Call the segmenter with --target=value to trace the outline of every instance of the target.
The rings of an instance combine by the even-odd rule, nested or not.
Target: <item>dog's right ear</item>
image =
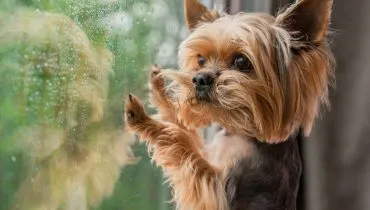
[[[207,9],[207,7],[202,4],[197,1],[199,0],[184,0],[185,19],[188,27],[190,31],[193,31],[200,23],[205,22],[211,22],[215,20],[219,17],[219,14],[215,11],[211,11]]]

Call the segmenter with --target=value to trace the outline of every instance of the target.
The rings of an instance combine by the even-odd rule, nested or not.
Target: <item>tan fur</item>
[[[175,123],[176,123],[177,119],[176,118],[176,109],[171,100],[170,96],[166,93],[165,86],[165,82],[163,78],[157,75],[160,73],[160,68],[156,65],[152,67],[150,75],[150,86],[151,90],[150,99],[151,103],[153,106],[158,108],[158,110],[157,110],[159,114],[161,119]]]
[[[152,153],[152,158],[158,166],[162,167],[173,189],[173,195],[179,209],[186,209],[209,210],[214,209],[227,210],[226,199],[222,181],[220,177],[221,173],[208,162],[204,157],[202,149],[203,147],[203,141],[194,130],[187,130],[176,124],[170,123],[162,123],[154,120],[147,116],[140,102],[134,96],[130,96],[126,101],[126,120],[130,129],[140,134],[140,138],[146,140]]]
[[[303,127],[308,135],[318,111],[317,110],[321,102],[327,103],[328,89],[332,74],[333,57],[325,40],[323,40],[314,47],[307,44],[295,41],[290,34],[276,23],[272,16],[257,14],[241,14],[234,16],[225,16],[211,23],[204,23],[185,40],[181,46],[179,54],[180,59],[179,64],[182,71],[178,72],[164,72],[164,75],[175,80],[182,89],[175,92],[180,104],[184,104],[183,109],[189,109],[197,113],[212,113],[213,120],[219,123],[231,132],[257,138],[262,141],[275,142],[283,141],[299,127]],[[216,81],[216,87],[213,91],[212,104],[206,104],[196,101],[193,86],[189,81],[197,72],[209,71],[209,69],[218,70],[220,74]],[[241,52],[248,56],[254,67],[254,71],[247,75],[237,71],[230,70],[231,58]],[[197,54],[207,57],[208,63],[204,68],[200,68],[197,63]],[[296,47],[307,47],[307,52],[296,55],[291,55],[290,48]],[[191,123],[193,118],[189,111],[187,115],[181,115],[182,121]]]
[[[152,154],[152,159],[158,166],[162,167],[166,176],[173,189],[173,195],[179,209],[212,210],[212,209],[229,210],[224,189],[227,174],[229,169],[234,166],[240,158],[253,155],[254,147],[241,136],[225,136],[225,131],[220,131],[210,145],[204,145],[204,141],[197,133],[195,129],[185,126],[183,121],[179,121],[176,115],[172,114],[174,110],[180,110],[182,106],[177,106],[171,99],[163,87],[164,81],[159,68],[155,66],[151,72],[151,85],[152,89],[151,94],[152,103],[159,106],[160,120],[165,122],[156,121],[150,118],[145,112],[141,104],[134,96],[130,96],[126,101],[126,121],[128,124],[128,129],[140,134],[140,139],[145,139]],[[198,125],[202,124],[209,119],[198,116],[202,114],[190,111],[182,110],[179,115],[193,115],[193,119]],[[207,112],[203,115],[207,116]]]
[[[329,21],[332,0],[301,0],[276,18],[266,14],[239,14],[231,16],[209,11],[196,0],[185,0],[185,13],[188,26],[192,33],[181,45],[179,51],[179,61],[180,71],[162,71],[157,67],[153,68],[151,74],[151,102],[158,110],[160,120],[154,120],[145,113],[143,107],[136,97],[130,95],[126,101],[125,114],[127,128],[140,135],[141,140],[146,142],[151,152],[153,161],[162,168],[173,190],[174,199],[178,209],[207,210],[229,210],[225,188],[226,176],[230,169],[236,166],[237,161],[248,156],[256,157],[256,149],[249,143],[255,139],[271,143],[283,142],[299,128],[304,128],[305,134],[309,134],[321,103],[328,104],[328,89],[333,73],[333,58],[325,37]],[[205,72],[215,78],[214,84],[210,94],[211,102],[198,101],[192,79],[198,72]],[[207,126],[213,122],[219,123],[231,136],[220,133],[212,144],[206,147],[196,129]],[[245,55],[253,65],[253,69],[247,73],[236,70],[232,65],[234,57],[239,54]],[[303,23],[308,13],[301,12],[316,9],[312,5],[319,7],[315,15],[322,15],[327,22],[318,21],[316,17],[308,19],[309,25],[303,27],[295,25],[292,16]],[[198,63],[199,54],[206,59],[206,64],[200,67]],[[169,87],[165,88],[164,76],[174,81]],[[307,32],[297,30],[307,28]]]

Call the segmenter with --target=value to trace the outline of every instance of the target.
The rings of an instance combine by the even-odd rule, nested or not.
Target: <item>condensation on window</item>
[[[123,110],[124,96],[130,92],[147,99],[147,78],[149,67],[155,63],[165,67],[177,67],[177,45],[188,33],[182,21],[182,1],[176,0],[0,0],[0,210],[16,209],[23,210],[78,210],[97,209],[157,210],[174,209],[169,203],[170,193],[160,170],[151,165],[145,146],[136,143],[135,138],[124,131]]]

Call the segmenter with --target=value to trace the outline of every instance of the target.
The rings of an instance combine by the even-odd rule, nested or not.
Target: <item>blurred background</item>
[[[169,203],[170,193],[160,170],[151,165],[145,146],[136,143],[133,137],[124,132],[122,114],[124,96],[131,92],[147,99],[147,75],[149,66],[154,63],[167,67],[176,68],[178,44],[187,36],[188,31],[184,26],[182,0],[0,0],[0,210],[169,210],[175,208]],[[336,88],[332,92],[332,106],[330,111],[324,111],[315,126],[313,133],[309,139],[301,139],[301,148],[305,164],[298,210],[370,210],[370,143],[367,139],[370,134],[370,87],[369,81],[370,29],[370,0],[334,0],[332,28],[334,32],[332,46],[338,63]],[[283,6],[293,2],[293,0],[203,0],[207,6],[235,13],[242,11],[260,11],[274,14]],[[215,131],[211,128],[205,131],[206,138],[210,139]]]
[[[160,170],[151,165],[144,145],[135,144],[133,137],[124,132],[124,123],[122,118],[124,97],[129,91],[147,99],[147,88],[146,84],[149,66],[155,62],[168,67],[176,66],[177,60],[176,55],[178,42],[185,37],[187,32],[182,19],[182,1],[169,0],[0,0],[0,7],[0,194],[0,210],[16,209],[25,210],[57,210],[61,209],[78,210],[97,209],[108,210],[119,209],[160,210],[171,209],[169,191]]]

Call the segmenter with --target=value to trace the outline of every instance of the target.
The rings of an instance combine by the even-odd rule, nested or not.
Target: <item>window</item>
[[[94,209],[162,210],[174,208],[168,203],[170,199],[168,187],[163,182],[162,172],[150,163],[145,146],[135,143],[130,135],[123,131],[124,123],[122,119],[124,97],[127,93],[132,92],[144,99],[147,91],[146,83],[149,65],[156,63],[168,67],[175,67],[177,62],[177,44],[188,34],[182,19],[182,0],[97,0],[93,1],[81,0],[1,0],[0,5],[0,200],[0,210],[17,209],[23,210],[36,209],[54,210],[65,209],[75,210]]]

